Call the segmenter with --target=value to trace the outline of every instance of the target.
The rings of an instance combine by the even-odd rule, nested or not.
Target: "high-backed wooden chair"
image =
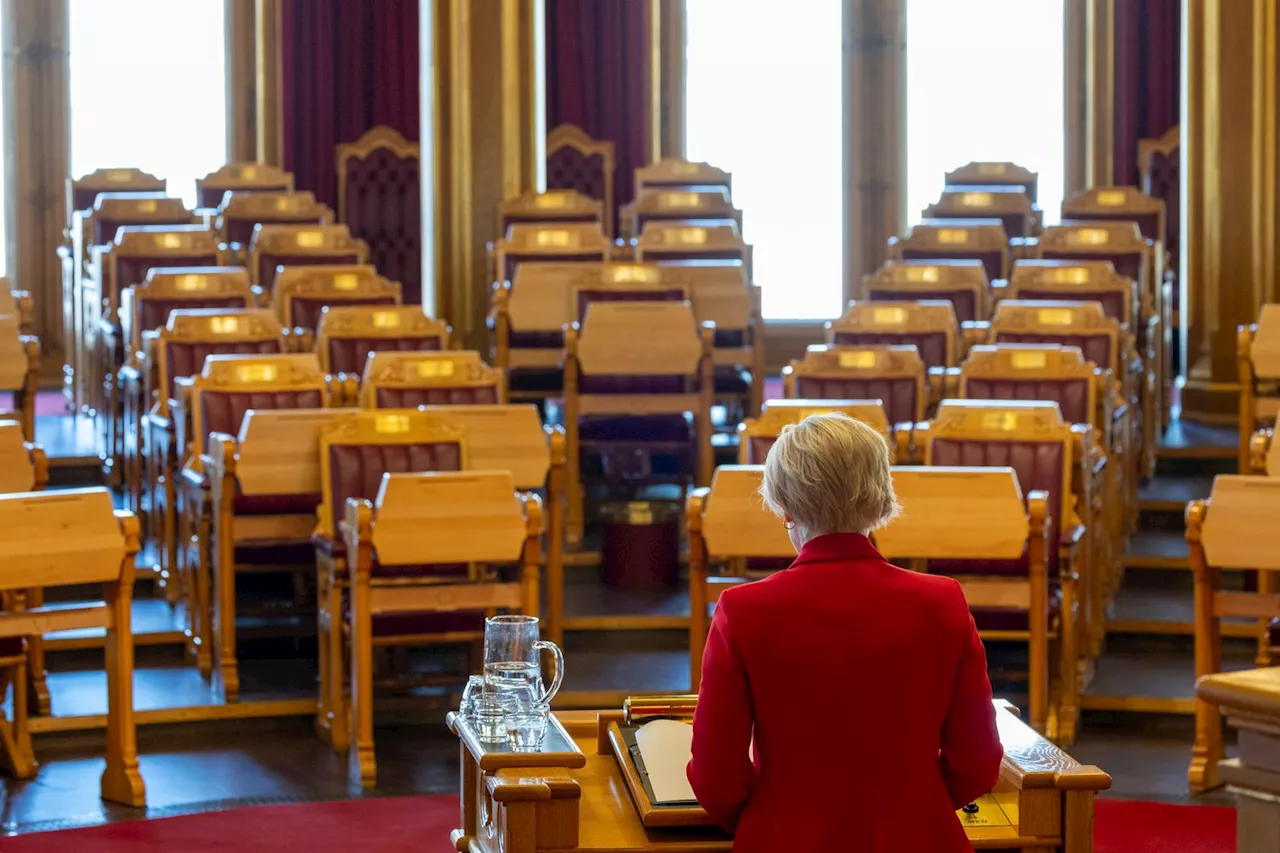
[[[34,320],[32,298],[30,292],[25,290],[15,290],[9,277],[0,275],[0,315],[10,315],[17,318],[19,329],[22,334],[33,334],[34,326]]]
[[[1067,220],[1088,221],[1100,221],[1111,220],[1136,222],[1143,237],[1156,242],[1162,242],[1165,234],[1165,203],[1163,199],[1151,196],[1136,187],[1129,186],[1093,187],[1082,190],[1062,202],[1062,218]]]
[[[32,778],[36,768],[28,723],[27,662],[21,651],[22,638],[35,634],[74,629],[104,627],[107,712],[105,769],[101,778],[101,798],[137,808],[145,806],[145,786],[138,768],[133,701],[134,647],[131,625],[131,606],[135,556],[139,547],[137,522],[131,513],[113,509],[111,494],[104,488],[0,495],[0,585],[6,604],[0,615],[0,642],[8,645],[0,659],[5,668],[1,677],[13,685],[12,720],[0,718],[0,751],[17,778]],[[32,607],[23,599],[29,589],[102,583],[102,600],[94,603]]]
[[[247,265],[256,285],[264,293],[274,293],[274,286],[279,266],[363,265],[368,262],[368,247],[364,242],[354,238],[345,225],[308,225],[260,224],[255,226],[249,247]]]
[[[526,193],[500,202],[498,206],[498,234],[501,239],[505,239],[514,225],[599,224],[603,234],[604,218],[603,203],[574,190],[556,189],[540,193]]]
[[[163,192],[147,193],[101,193],[95,200],[90,221],[93,246],[105,246],[114,242],[119,229],[124,226],[156,226],[201,225],[199,218],[186,208],[182,199],[168,197]]]
[[[774,399],[766,402],[759,416],[747,419],[738,426],[738,462],[744,465],[762,465],[784,426],[798,423],[813,414],[842,413],[873,427],[888,441],[891,448],[899,446],[894,427],[888,420],[881,400],[800,399]]]
[[[633,202],[623,208],[622,221],[625,229],[629,222],[630,232],[624,232],[624,237],[635,237],[642,234],[649,223],[661,221],[680,221],[695,225],[734,224],[740,234],[743,230],[743,212],[734,206],[726,189],[719,187],[698,186],[686,189],[650,189],[637,196]]]
[[[999,220],[975,220],[932,220],[915,224],[908,235],[889,238],[889,256],[902,260],[954,260],[973,259],[981,261],[990,280],[1005,279],[1008,273],[1010,258],[1008,238]]]
[[[1025,238],[1033,235],[1034,215],[1032,203],[1022,185],[979,185],[975,186],[945,186],[938,201],[924,209],[922,217],[928,219],[998,219],[1002,224],[1008,238]]]
[[[245,194],[260,193],[291,193],[295,184],[293,174],[268,164],[256,162],[231,162],[212,171],[203,177],[196,179],[197,207],[206,209],[221,208],[228,192]]]
[[[101,168],[78,178],[67,178],[66,184],[68,224],[72,221],[73,214],[92,210],[99,195],[105,193],[166,193],[166,181],[137,168]]]
[[[519,265],[530,262],[581,262],[598,263],[608,260],[611,253],[609,241],[597,223],[519,223],[511,225],[505,237],[494,245],[493,255],[495,282],[513,281]]]
[[[0,494],[42,491],[47,484],[49,477],[48,459],[42,446],[26,440],[19,422],[0,419]],[[47,685],[43,633],[34,633],[26,638],[26,653],[28,692],[27,710],[32,714],[47,715],[51,714],[51,701]],[[11,658],[22,654],[22,639],[10,637],[0,640],[0,658]],[[44,587],[33,587],[25,592],[24,604],[29,608],[41,607],[44,602]]]
[[[1110,376],[1085,360],[1078,348],[1041,344],[1006,344],[974,347],[960,368],[958,396],[965,399],[1043,401],[1057,404],[1065,421],[1090,427],[1097,438],[1099,457],[1092,462],[1091,474],[1095,483],[1093,515],[1101,519],[1104,528],[1091,532],[1089,559],[1098,570],[1098,582],[1089,589],[1089,650],[1092,657],[1100,653],[1107,606],[1123,578],[1118,566],[1127,528],[1125,507],[1137,499],[1136,485],[1125,476],[1124,446],[1112,438],[1119,431],[1114,412],[1116,403]]]
[[[324,370],[344,382],[349,378],[352,392],[346,399],[354,406],[356,384],[366,365],[371,354],[382,351],[399,352],[416,352],[449,349],[450,326],[445,322],[426,316],[421,306],[342,305],[323,308],[317,335],[317,352]]]
[[[375,500],[385,474],[461,471],[467,467],[463,427],[440,416],[416,410],[355,411],[347,417],[321,425],[319,432],[321,496],[313,542],[318,576],[317,618],[320,678],[316,725],[318,735],[337,751],[346,752],[349,741],[347,700],[344,688],[344,635],[347,624],[349,569],[357,558],[347,550],[347,538],[342,528],[348,499]],[[378,632],[389,637],[405,634],[428,635],[437,640],[470,642],[483,628],[483,612],[465,610],[442,624],[437,620],[421,631],[416,623],[406,632],[392,622]],[[472,577],[470,566],[454,566],[426,569],[421,573],[439,578]]]
[[[140,371],[145,379],[154,374],[156,387],[144,390],[143,400],[153,401],[144,426],[145,448],[142,488],[150,491],[150,512],[147,517],[145,534],[149,542],[153,567],[171,600],[176,600],[177,523],[175,474],[185,457],[191,430],[187,417],[191,410],[186,401],[186,390],[181,381],[200,373],[209,355],[236,354],[270,355],[284,352],[282,330],[269,310],[184,309],[172,311],[165,326],[146,347],[158,365],[154,372],[145,367]]]
[[[929,561],[929,571],[956,576],[977,594],[969,594],[971,610],[983,639],[1025,641],[1031,649],[1031,666],[1050,671],[1049,640],[1056,637],[1059,644],[1057,701],[1051,701],[1047,721],[1033,710],[1032,717],[1048,737],[1069,742],[1074,738],[1078,708],[1077,668],[1080,650],[1088,640],[1087,605],[1091,579],[1086,524],[1094,498],[1090,467],[1081,464],[1080,440],[1052,402],[944,401],[922,437],[926,466],[978,468],[1012,466],[1024,495],[1045,494],[1044,536],[1048,546],[1044,558],[1045,580],[1034,577],[1040,570],[1032,553],[1009,553],[999,560],[974,560],[944,552]],[[977,591],[996,589],[1011,577],[1037,591],[1012,602],[1001,595],[986,597]],[[1047,679],[1032,678],[1032,705],[1036,708],[1047,686]]]
[[[144,416],[155,401],[144,396],[158,388],[158,363],[149,341],[155,341],[172,311],[198,309],[231,310],[252,308],[254,299],[247,270],[241,267],[156,267],[149,270],[143,283],[125,289],[121,295],[121,336],[125,343],[125,359],[119,373],[121,421],[120,455],[127,508],[140,513]]]
[[[0,315],[0,393],[7,393],[9,400],[7,407],[0,408],[0,417],[16,419],[21,425],[26,440],[34,441],[35,414],[40,352],[40,340],[33,336],[20,334],[18,319],[11,315]]]
[[[939,300],[922,300],[913,302],[877,301],[850,301],[847,311],[838,319],[826,324],[826,337],[830,344],[858,346],[877,345],[915,345],[928,369],[941,369],[957,366],[967,346],[951,303]]]
[[[1157,320],[1149,314],[1149,306],[1143,300],[1136,281],[1117,273],[1111,261],[1079,259],[1066,260],[1024,259],[1015,262],[1004,294],[1005,298],[1019,300],[1088,301],[1101,303],[1107,316],[1112,317],[1136,334],[1140,325]]]
[[[713,393],[713,325],[697,323],[689,302],[627,302],[590,302],[583,322],[566,332],[564,366],[564,414],[568,459],[568,539],[572,544],[581,541],[584,524],[584,483],[604,480],[633,482],[674,481],[683,485],[709,483],[712,461],[710,411]]]
[[[220,200],[217,209],[216,229],[222,241],[237,262],[244,263],[256,226],[260,224],[291,225],[331,225],[336,220],[333,211],[327,206],[316,201],[312,192],[289,190],[272,191],[233,191]]]
[[[314,425],[314,410],[329,406],[331,398],[325,376],[314,354],[214,355],[207,358],[202,369],[185,390],[185,404],[191,416],[190,442],[178,491],[181,497],[178,549],[179,586],[189,614],[188,649],[202,675],[210,675],[216,657],[224,698],[234,702],[239,688],[236,649],[236,580],[237,574],[294,572],[309,569],[308,530],[298,517],[311,518],[316,504],[310,493],[298,493],[282,487],[279,492],[249,496],[227,491],[217,477],[226,475],[226,458],[220,455],[221,469],[212,462],[232,436],[240,435],[247,411],[303,411],[295,420],[295,441],[305,445],[307,428]],[[229,501],[230,519],[222,514],[223,507],[215,502],[215,488],[218,501]]]
[[[324,311],[327,307],[356,306],[399,306],[403,299],[400,285],[381,276],[374,267],[367,265],[325,264],[316,265],[299,264],[280,268],[270,295],[270,300],[294,351],[306,352],[314,349],[314,337]]]
[[[615,161],[613,141],[594,139],[574,124],[561,124],[548,133],[546,142],[547,174],[547,190],[571,190],[600,202],[603,209],[603,224],[606,235],[614,236],[615,195],[614,191]]]
[[[1010,186],[1021,187],[1033,204],[1037,201],[1038,191],[1038,174],[1014,163],[1007,162],[971,162],[945,174],[945,185],[961,187],[980,186]]]
[[[423,473],[385,474],[375,499],[348,497],[341,529],[352,565],[350,618],[350,705],[354,740],[350,754],[350,780],[369,789],[376,779],[373,733],[373,647],[388,637],[379,633],[380,616],[421,623],[408,631],[411,636],[470,617],[482,631],[482,613],[498,610],[535,615],[538,611],[542,508],[537,495],[517,492],[513,476],[507,471],[476,471],[464,473]],[[486,564],[483,575],[459,577],[452,568],[460,564]],[[493,564],[513,563],[519,568],[511,581],[493,574]]]
[[[977,609],[997,603],[1007,610],[1020,609],[1034,627],[1023,632],[1036,638],[1031,662],[1030,719],[1042,732],[1048,728],[1049,712],[1049,586],[1046,569],[1048,543],[1046,539],[1047,494],[1032,490],[1025,498],[1012,468],[894,468],[892,472],[896,492],[905,512],[874,536],[879,550],[889,559],[965,558],[971,560],[1025,559],[1028,568],[1024,577],[962,579],[970,606]],[[763,465],[737,465],[717,467],[711,487],[698,489],[690,496],[686,512],[690,545],[690,637],[692,689],[697,690],[710,610],[725,589],[787,566],[796,554],[782,523],[765,508],[759,496]]]
[[[1195,578],[1195,678],[1222,672],[1221,619],[1232,617],[1246,617],[1260,620],[1258,664],[1270,665],[1273,648],[1280,651],[1280,630],[1272,620],[1270,632],[1265,627],[1270,620],[1280,619],[1280,597],[1274,580],[1280,570],[1280,529],[1275,522],[1280,516],[1280,478],[1271,476],[1217,475],[1209,499],[1190,502],[1186,511],[1186,538],[1190,546],[1190,559]],[[1195,741],[1188,775],[1191,792],[1197,794],[1221,784],[1217,763],[1225,757],[1220,709],[1202,699],[1197,699]],[[1221,585],[1221,572],[1238,569],[1259,571],[1257,592],[1225,591]]]
[[[355,142],[339,144],[336,150],[338,178],[338,219],[349,227],[353,236],[368,245],[369,261],[384,274],[403,284],[409,302],[421,304],[422,244],[420,145],[408,140],[393,128],[384,125],[369,128]]]
[[[732,193],[732,177],[731,173],[704,162],[697,162],[669,157],[636,169],[634,175],[634,196],[638,197],[646,191],[656,189],[684,189],[696,187],[721,188],[727,193]]]
[[[919,261],[890,260],[877,270],[864,276],[859,298],[880,301],[944,300],[951,303],[958,321],[962,323],[989,320],[993,304],[992,285],[981,262],[974,259],[959,260]]]
[[[359,385],[358,399],[347,399],[364,409],[385,408],[414,408],[420,406],[505,404],[507,395],[502,371],[485,365],[477,351],[442,351],[435,352],[406,352],[376,351],[369,354]]]
[[[899,346],[870,345],[860,346],[818,346],[809,346],[802,360],[793,360],[782,374],[785,397],[789,399],[821,400],[880,400],[889,422],[898,436],[897,457],[905,462],[911,457],[910,436],[913,426],[926,418],[930,398],[927,370],[915,345]]]
[[[1239,471],[1244,474],[1250,470],[1249,455],[1250,436],[1257,428],[1275,426],[1280,408],[1280,304],[1262,304],[1256,324],[1237,328],[1237,357],[1239,381],[1241,386],[1239,418]]]
[[[647,223],[636,242],[636,260],[640,262],[703,261],[713,260],[726,261],[739,261],[749,267],[751,256],[750,247],[744,242],[736,225],[732,222],[716,225],[692,225],[673,220],[655,220]]]

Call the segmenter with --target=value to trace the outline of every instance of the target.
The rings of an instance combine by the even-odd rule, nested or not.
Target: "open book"
[[[657,719],[644,724],[635,731],[635,739],[640,761],[647,776],[654,805],[667,805],[696,802],[696,798],[688,780],[686,769],[690,759],[693,729],[690,723],[667,719]],[[754,761],[754,743],[750,755]]]

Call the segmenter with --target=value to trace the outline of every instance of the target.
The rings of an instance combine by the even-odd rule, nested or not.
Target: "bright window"
[[[907,0],[907,223],[918,221],[922,210],[939,198],[945,173],[971,161],[1010,161],[1038,172],[1038,199],[1046,224],[1059,221],[1064,183],[1064,0]]]
[[[761,285],[764,317],[779,320],[830,319],[840,314],[843,289],[842,38],[841,3],[833,0],[780,3],[776,0],[686,0],[686,157],[732,171],[734,204],[744,212],[744,238],[753,245],[754,279]]]
[[[225,0],[70,0],[71,174],[77,178],[98,168],[137,167],[168,180],[168,194],[182,197],[189,207],[195,207],[195,180],[227,162],[225,39]]]

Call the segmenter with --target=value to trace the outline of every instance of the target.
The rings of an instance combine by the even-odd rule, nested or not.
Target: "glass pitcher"
[[[485,623],[484,646],[484,677],[493,688],[502,689],[504,684],[531,684],[542,702],[549,703],[559,690],[564,675],[564,661],[561,649],[554,643],[540,639],[538,617],[517,615],[501,615],[487,618]],[[549,688],[544,691],[542,685],[540,655],[545,648],[554,657],[554,674]]]

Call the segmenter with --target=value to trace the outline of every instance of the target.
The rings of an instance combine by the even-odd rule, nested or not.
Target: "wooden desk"
[[[622,770],[608,742],[607,726],[623,719],[622,711],[558,712],[542,754],[520,754],[487,750],[453,712],[447,717],[450,728],[460,737],[463,827],[451,833],[456,849],[465,853],[534,853],[543,850],[687,853],[732,851],[732,839],[714,827],[647,828],[643,826]],[[997,702],[999,733],[1006,752],[997,789],[979,801],[977,820],[963,818],[967,835],[976,849],[1033,849],[1039,853],[1086,853],[1092,849],[1094,795],[1110,786],[1110,777],[1095,766],[1082,766],[1024,724],[1006,703]]]
[[[1280,667],[1205,676],[1197,684],[1198,697],[1219,707],[1231,725],[1239,730],[1239,758],[1223,760],[1217,764],[1219,777],[1237,797],[1237,853],[1273,853],[1280,844]]]

